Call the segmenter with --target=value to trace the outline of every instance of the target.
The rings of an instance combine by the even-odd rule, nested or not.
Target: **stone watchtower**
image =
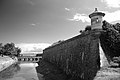
[[[98,11],[96,7],[95,10],[95,11],[89,15],[89,17],[91,20],[91,27],[92,31],[94,29],[100,29],[101,31],[103,23],[101,22],[103,22],[103,18],[105,15],[105,13],[99,12]],[[100,58],[100,65],[101,63],[100,67],[105,67],[109,66],[109,64],[106,57],[104,52],[101,46],[100,42],[99,40],[99,44]]]
[[[95,11],[89,15],[89,17],[91,20],[91,29],[102,29],[102,23],[103,19],[102,19],[105,15],[105,13],[99,12],[98,11],[96,7],[95,10]]]

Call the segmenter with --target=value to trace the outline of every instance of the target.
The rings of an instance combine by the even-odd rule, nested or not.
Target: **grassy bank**
[[[97,73],[97,74],[94,80],[120,80],[120,68],[101,68]]]
[[[7,56],[3,56],[2,58],[0,55],[0,73],[2,71],[11,65],[15,62],[13,59]]]

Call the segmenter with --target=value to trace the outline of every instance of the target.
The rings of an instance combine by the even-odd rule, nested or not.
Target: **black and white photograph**
[[[0,0],[0,80],[120,80],[120,0]]]

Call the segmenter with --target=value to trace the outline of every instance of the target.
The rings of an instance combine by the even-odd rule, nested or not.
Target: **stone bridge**
[[[27,63],[33,63],[40,62],[38,61],[42,59],[42,56],[21,56],[19,57],[18,58],[18,62],[24,63],[22,62]]]

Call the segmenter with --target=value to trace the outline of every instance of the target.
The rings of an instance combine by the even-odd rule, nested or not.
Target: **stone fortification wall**
[[[79,79],[89,80],[93,80],[94,76],[96,75],[97,71],[99,68],[100,64],[99,61],[100,63],[99,48],[99,40],[100,32],[98,31],[91,31],[87,32],[83,34],[79,35],[75,37],[60,43],[60,44],[55,45],[45,49],[43,52],[43,60],[55,65],[56,67],[60,69],[67,75],[71,75],[71,77],[75,77],[75,78],[77,77]]]

